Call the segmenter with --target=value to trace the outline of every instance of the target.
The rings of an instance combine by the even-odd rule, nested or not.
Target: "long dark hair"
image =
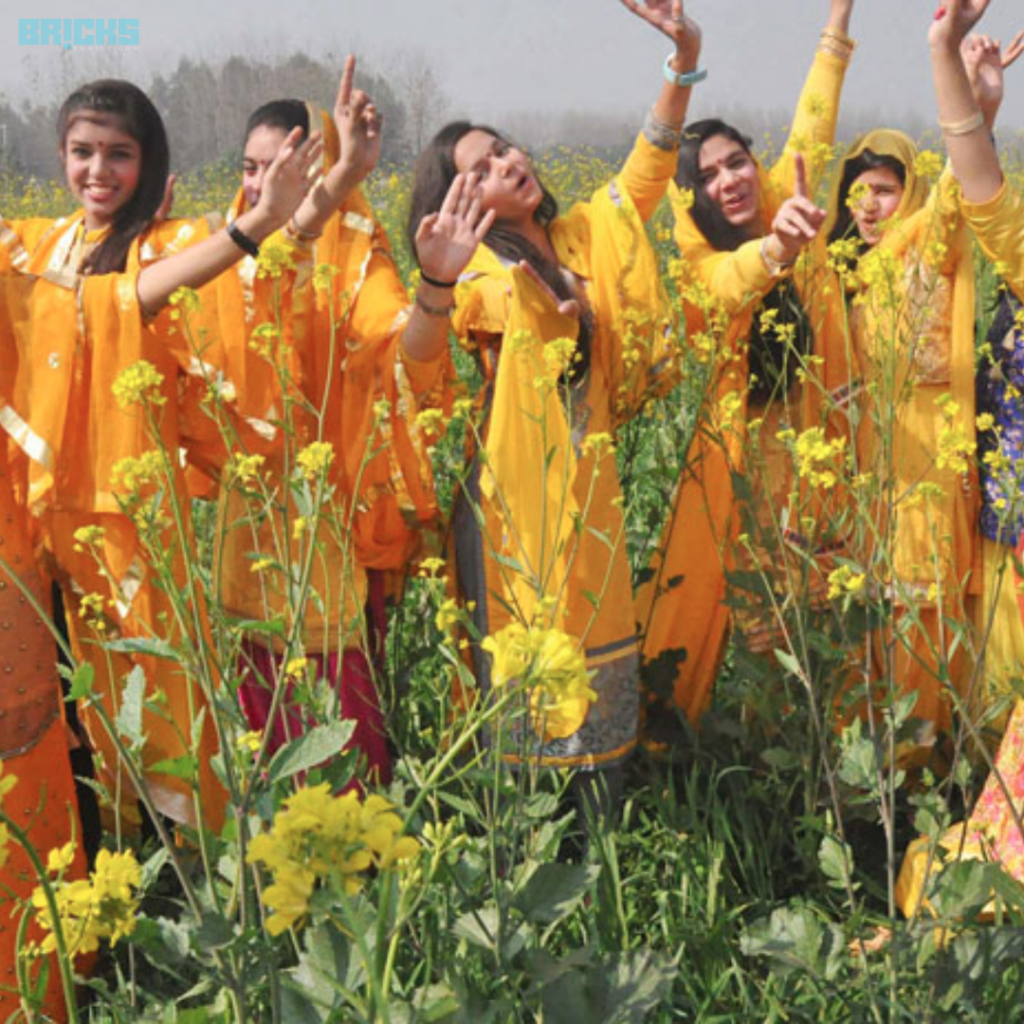
[[[269,102],[256,109],[248,118],[245,131],[246,142],[255,129],[259,127],[277,128],[289,134],[297,126],[302,129],[304,137],[308,136],[310,127],[308,108],[304,102],[294,99],[282,99]]]
[[[169,169],[169,146],[163,122],[155,107],[143,91],[127,81],[108,79],[88,83],[76,90],[66,99],[59,112],[57,125],[60,148],[64,153],[68,133],[76,121],[83,119],[114,123],[140,145],[141,163],[137,187],[131,198],[115,213],[109,235],[89,254],[82,266],[83,273],[98,274],[121,272],[125,269],[128,250],[134,240],[149,226],[163,200]]]
[[[733,251],[752,238],[748,230],[730,224],[718,206],[708,195],[700,174],[700,152],[703,145],[708,139],[720,135],[739,145],[754,160],[751,140],[734,127],[719,119],[706,119],[686,125],[680,150],[676,181],[679,186],[692,191],[695,200],[690,212],[696,225],[712,247],[720,251]]]
[[[415,237],[420,224],[425,217],[440,210],[449,189],[458,172],[454,156],[456,144],[471,131],[482,131],[508,145],[515,146],[506,136],[491,127],[458,120],[440,129],[416,160],[412,197],[407,224],[407,238],[411,252],[417,260]],[[537,247],[519,233],[496,224],[488,232],[484,241],[499,257],[516,264],[524,260],[528,262],[557,296],[563,301],[579,299],[566,280],[559,267],[545,257]],[[579,380],[589,369],[592,331],[592,318],[588,309],[581,316],[576,360],[570,375],[572,380]],[[535,222],[545,228],[557,217],[558,207],[556,199],[538,178],[543,198],[534,213]]]
[[[906,168],[901,160],[891,155],[880,155],[870,149],[866,149],[845,164],[839,186],[835,224],[829,234],[828,239],[829,243],[849,237],[859,241],[859,237],[848,202],[849,194],[856,179],[865,172],[885,168],[896,174],[902,186],[906,185]]]

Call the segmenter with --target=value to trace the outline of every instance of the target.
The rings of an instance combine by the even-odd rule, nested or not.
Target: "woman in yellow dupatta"
[[[271,101],[252,114],[247,125],[242,184],[227,217],[233,221],[259,200],[263,172],[291,130],[319,124],[324,140],[320,182],[285,232],[295,266],[279,284],[257,275],[256,260],[248,259],[210,285],[218,318],[213,330],[238,397],[234,410],[248,427],[240,441],[243,448],[267,458],[260,472],[272,490],[275,512],[254,528],[241,488],[225,486],[223,516],[228,527],[218,559],[221,599],[226,612],[246,621],[284,617],[288,651],[272,650],[261,637],[243,644],[241,702],[252,728],[271,731],[270,750],[301,733],[313,719],[291,697],[285,662],[295,657],[305,658],[306,676],[327,681],[339,696],[341,717],[356,723],[350,745],[363,756],[366,777],[386,784],[390,779],[390,759],[375,681],[383,642],[385,573],[399,577],[420,548],[422,532],[437,515],[426,441],[415,419],[422,406],[436,400],[446,382],[446,315],[436,316],[411,303],[390,254],[387,238],[358,187],[380,158],[380,124],[369,97],[353,87],[355,60],[347,59],[333,116],[294,100]],[[282,476],[286,458],[317,441],[332,444],[335,458],[326,480],[334,489],[315,536],[293,526],[302,517]],[[283,580],[309,555],[314,545],[308,598],[300,609],[286,599],[282,581],[266,571],[255,581],[251,569],[255,558],[268,557],[284,566]],[[272,359],[258,353],[248,343],[254,329],[267,320],[279,324],[283,336]],[[423,360],[412,358],[406,338],[421,350],[424,331],[431,339]],[[288,691],[273,699],[278,685]]]
[[[992,138],[991,126],[1002,95],[1002,71],[1022,53],[1020,34],[1001,57],[997,44],[985,39],[973,45],[965,40],[986,9],[988,0],[952,0],[935,19],[929,35],[940,119],[953,171],[962,191],[961,213],[987,256],[995,262],[1011,295],[1004,295],[990,338],[991,352],[979,367],[978,397],[991,421],[986,431],[996,434],[981,468],[986,490],[981,529],[986,530],[986,511],[995,531],[985,531],[985,603],[995,607],[984,615],[980,627],[988,633],[990,646],[985,649],[985,673],[991,674],[992,643],[997,645],[995,673],[1019,674],[1023,660],[1020,584],[1006,545],[1014,546],[1020,558],[1021,441],[1024,434],[1018,387],[1024,384],[1024,342],[1018,317],[1024,297],[1024,200],[1005,180]],[[896,893],[900,908],[909,916],[916,916],[925,905],[929,877],[948,861],[963,859],[994,860],[1020,882],[1024,875],[1024,702],[1016,701],[989,777],[967,821],[950,829],[936,843],[924,836],[910,845],[898,879]]]
[[[164,452],[176,455],[191,430],[182,405],[205,394],[205,380],[195,387],[195,354],[184,350],[165,317],[156,317],[176,287],[201,285],[283,225],[305,195],[307,171],[317,152],[316,140],[300,147],[293,136],[271,170],[263,204],[238,223],[233,236],[221,231],[204,238],[206,225],[167,221],[155,223],[167,182],[168,147],[161,119],[144,93],[129,83],[107,79],[81,87],[64,102],[59,121],[60,150],[71,190],[82,206],[73,217],[0,223],[0,277],[6,290],[23,291],[22,300],[1,305],[17,351],[17,372],[0,405],[0,424],[28,459],[25,504],[42,526],[46,570],[62,587],[73,651],[93,671],[92,694],[83,712],[104,781],[118,803],[136,799],[133,782],[97,712],[100,706],[111,721],[118,717],[126,678],[145,679],[145,697],[162,705],[142,707],[135,738],[152,809],[177,821],[198,824],[196,794],[202,794],[203,823],[218,828],[223,818],[225,794],[210,765],[217,746],[203,685],[174,662],[147,653],[101,650],[96,643],[114,637],[147,640],[165,633],[172,644],[188,635],[198,643],[205,628],[199,601],[192,622],[176,622],[167,595],[150,577],[135,523],[123,505],[134,494],[155,495],[160,463],[137,396],[148,394]],[[169,528],[164,554],[175,580],[185,581],[189,570]],[[151,262],[155,251],[190,247],[160,262]],[[177,458],[166,469],[178,477]]]
[[[854,142],[837,171],[831,206],[833,241],[847,240],[860,253],[850,280],[853,351],[863,379],[856,471],[878,482],[866,500],[859,498],[858,517],[871,526],[861,556],[871,578],[886,586],[894,611],[873,634],[873,678],[889,680],[897,692],[916,695],[912,716],[920,722],[916,737],[906,742],[904,759],[926,758],[938,733],[950,731],[954,690],[968,714],[982,707],[1014,671],[1024,651],[1024,636],[1012,586],[1001,584],[1006,561],[1006,546],[979,525],[980,489],[973,458],[976,447],[975,302],[974,261],[952,174],[947,170],[931,191],[915,144],[900,132],[874,131]],[[985,41],[973,40],[965,49],[975,87],[992,128],[1002,99],[1000,54]],[[975,656],[977,644],[971,628],[990,633],[985,652],[984,681]],[[994,59],[1000,70],[996,93],[985,88],[982,65]]]
[[[851,382],[841,301],[826,270],[825,240],[819,232],[824,216],[811,201],[833,141],[845,73],[854,45],[847,35],[854,0],[831,0],[830,17],[797,106],[788,142],[771,171],[759,166],[744,135],[716,118],[687,125],[673,201],[688,340],[709,371],[708,397],[649,576],[638,595],[644,657],[648,678],[647,733],[653,738],[672,734],[671,723],[679,711],[695,724],[707,708],[727,644],[731,615],[727,600],[726,572],[748,567],[794,594],[807,549],[822,555],[838,540],[827,532],[835,498],[819,509],[817,533],[808,537],[805,524],[790,520],[789,499],[794,483],[793,456],[784,438],[818,429],[837,453],[848,433],[845,410]],[[774,610],[760,611],[735,623],[752,652],[772,649]],[[732,483],[736,474],[748,477],[753,496],[746,514],[756,519],[757,529],[748,529]],[[774,551],[761,551],[754,560],[737,542],[743,532],[768,538]],[[794,570],[782,556],[785,543],[801,549]]]
[[[453,533],[458,587],[481,638],[497,638],[505,628],[562,630],[584,654],[595,701],[577,695],[548,709],[546,719],[516,734],[516,747],[501,749],[507,760],[573,768],[584,803],[600,792],[589,784],[600,779],[612,797],[597,806],[610,810],[621,781],[621,766],[635,748],[638,722],[638,653],[621,495],[612,443],[617,429],[654,390],[678,380],[654,255],[644,231],[675,169],[681,125],[694,81],[701,34],[677,1],[624,5],[670,38],[676,46],[665,67],[666,84],[620,175],[564,216],[538,180],[526,155],[494,130],[459,121],[441,130],[417,161],[410,228],[439,207],[445,190],[460,171],[477,179],[495,223],[454,290],[456,335],[475,357],[486,382],[476,402],[483,422],[454,516]],[[492,666],[485,648],[472,645],[475,676],[484,696],[491,692]]]

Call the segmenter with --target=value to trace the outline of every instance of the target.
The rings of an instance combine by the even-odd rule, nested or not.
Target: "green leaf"
[[[819,864],[830,885],[837,889],[846,890],[848,886],[857,887],[852,881],[853,869],[853,855],[849,845],[833,835],[824,835],[819,851]]]
[[[286,620],[281,616],[267,620],[257,619],[247,619],[231,620],[230,624],[233,628],[246,633],[252,633],[283,638],[286,634]]]
[[[70,689],[68,697],[68,701],[76,701],[91,696],[95,675],[94,669],[91,663],[83,662],[77,665],[71,677]]]
[[[146,688],[146,680],[145,673],[141,666],[135,665],[127,676],[121,697],[121,705],[115,723],[119,733],[134,747],[141,746],[145,740],[142,725],[143,702]]]
[[[148,772],[165,775],[186,780],[194,779],[198,769],[198,759],[193,755],[187,754],[173,759],[163,759],[147,767]]]
[[[164,639],[152,638],[126,637],[111,640],[104,643],[104,649],[115,652],[133,655],[145,655],[160,658],[164,660],[179,661],[178,651]]]
[[[515,897],[515,904],[528,920],[542,924],[549,924],[559,921],[571,913],[598,879],[601,868],[597,865],[576,865],[560,863],[546,863],[538,867]]]
[[[496,907],[483,907],[474,913],[467,913],[461,916],[454,924],[453,931],[458,938],[464,939],[474,946],[489,951],[494,951],[497,942],[499,919],[499,913]]]
[[[304,735],[282,747],[273,757],[268,767],[268,782],[272,784],[314,767],[339,754],[351,738],[355,725],[354,721],[343,720],[314,727]]]
[[[784,670],[798,678],[803,678],[805,674],[803,667],[797,659],[792,653],[777,648],[774,652],[776,659]]]

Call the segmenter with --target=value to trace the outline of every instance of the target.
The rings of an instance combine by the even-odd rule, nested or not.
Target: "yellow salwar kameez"
[[[622,497],[611,443],[619,426],[642,406],[646,396],[678,379],[672,341],[668,334],[657,264],[643,226],[661,200],[676,165],[677,153],[656,148],[642,134],[618,177],[549,226],[559,264],[582,284],[594,318],[589,370],[571,385],[562,375],[555,341],[575,334],[575,324],[558,315],[521,274],[482,244],[457,287],[453,326],[462,343],[476,355],[487,384],[477,403],[483,411],[482,453],[476,453],[453,519],[458,589],[468,604],[479,636],[494,635],[509,623],[556,625],[582,644],[596,700],[570,702],[547,720],[543,733],[501,752],[510,760],[586,769],[612,768],[635,748],[638,719],[638,652],[630,573],[626,554]],[[472,662],[482,692],[491,690],[489,656],[474,644]]]
[[[765,266],[759,239],[744,244],[734,251],[718,251],[711,246],[691,216],[688,197],[674,189],[675,240],[680,252],[680,288],[685,307],[688,339],[710,371],[705,411],[697,428],[648,580],[637,596],[645,663],[674,660],[671,704],[695,724],[707,707],[726,647],[731,616],[726,601],[726,573],[742,565],[746,557],[736,544],[742,530],[739,504],[733,488],[733,474],[753,474],[750,445],[755,442],[766,494],[760,512],[775,518],[787,540],[806,547],[801,524],[789,520],[781,502],[792,490],[792,459],[776,440],[777,432],[822,427],[829,438],[846,436],[845,408],[852,387],[841,298],[828,271],[824,238],[813,244],[794,270],[793,283],[813,335],[813,359],[804,363],[805,382],[763,408],[748,408],[749,371],[747,341],[760,302],[781,281]],[[833,141],[847,61],[824,47],[817,54],[801,94],[787,145],[771,171],[761,170],[761,222],[766,230],[794,188],[794,152],[805,153],[812,194],[824,164],[824,151]],[[652,692],[648,715],[668,714]],[[748,422],[761,420],[759,440],[749,436]]]
[[[1024,702],[1015,702],[989,778],[967,821],[951,828],[935,846],[924,836],[910,845],[901,869],[895,893],[902,911],[910,917],[927,906],[925,893],[929,877],[950,860],[971,859],[996,861],[1018,881],[1024,880],[1024,831],[1021,826],[1021,814],[1024,809]],[[1020,595],[1021,584],[1006,547],[993,540],[984,539],[985,606],[998,602],[995,612],[988,612],[978,626],[985,628],[992,619],[989,647],[985,650],[986,676],[1019,676],[1024,659],[1024,633]],[[1024,200],[1006,183],[998,194],[986,203],[961,202],[961,213],[987,256],[994,261],[1005,285],[1020,299],[1024,301]],[[1019,327],[1012,328],[1006,343],[1019,345]],[[1006,571],[997,594],[992,592],[1000,570]],[[1010,472],[1019,476],[1017,465]]]
[[[979,487],[972,459],[975,444],[974,271],[970,238],[961,220],[956,186],[948,170],[921,204],[927,188],[915,167],[916,147],[901,134],[878,130],[858,141],[845,159],[850,160],[865,149],[898,158],[906,168],[904,198],[895,218],[875,247],[859,261],[859,291],[851,302],[853,349],[865,383],[858,400],[862,410],[857,441],[857,471],[875,481],[875,492],[859,511],[874,525],[863,556],[872,566],[871,577],[887,586],[897,621],[875,634],[876,678],[890,681],[899,692],[917,695],[912,715],[924,724],[916,743],[925,755],[937,732],[950,730],[952,701],[941,679],[945,677],[967,703],[984,699],[980,688],[971,693],[974,663],[971,638],[957,642],[952,620],[968,631],[979,613],[983,579],[983,551],[978,527]],[[965,456],[947,460],[943,453],[954,433],[962,438]]]
[[[136,295],[137,272],[153,251],[191,242],[204,232],[204,226],[168,220],[132,243],[124,273],[88,276],[77,273],[82,259],[102,233],[86,233],[81,213],[68,218],[0,223],[0,272],[8,298],[3,304],[17,352],[17,373],[0,409],[0,424],[29,459],[26,504],[42,530],[46,570],[63,588],[73,652],[94,671],[93,695],[82,714],[108,790],[127,808],[136,798],[113,741],[99,719],[98,706],[114,721],[119,713],[126,678],[134,670],[144,672],[146,699],[160,705],[141,710],[141,766],[155,809],[176,821],[197,824],[196,789],[202,796],[204,824],[217,828],[222,822],[225,794],[210,765],[218,747],[202,685],[177,662],[149,654],[100,649],[98,640],[166,638],[172,645],[188,634],[197,644],[205,618],[198,604],[192,605],[192,622],[178,622],[166,592],[156,585],[135,525],[120,504],[129,493],[114,468],[163,446],[178,495],[183,495],[177,454],[190,433],[185,408],[197,405],[206,385],[188,372],[195,364],[164,316],[145,324]],[[158,439],[150,437],[142,406],[119,407],[111,388],[122,371],[142,360],[152,365],[163,379],[154,389]],[[172,527],[166,528],[162,555],[175,581],[184,581],[188,570]],[[102,526],[103,536],[87,547],[75,540],[75,531],[86,526]],[[181,502],[181,515],[187,531],[188,502]],[[156,485],[142,485],[151,496]],[[163,508],[171,520],[169,498]]]

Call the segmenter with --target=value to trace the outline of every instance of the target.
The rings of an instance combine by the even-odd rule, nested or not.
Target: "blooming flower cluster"
[[[368,869],[391,870],[415,858],[420,846],[415,838],[402,835],[404,824],[389,801],[375,793],[364,800],[354,790],[337,797],[330,792],[329,783],[303,788],[285,801],[283,809],[276,814],[271,830],[254,838],[247,861],[264,864],[273,876],[273,883],[264,890],[261,901],[272,911],[265,923],[269,933],[277,935],[301,922],[308,914],[310,903],[318,882],[339,885],[349,895],[360,891]]]
[[[335,453],[331,442],[318,441],[311,443],[297,453],[296,459],[300,470],[303,476],[310,480],[314,480],[326,472],[334,461]]]
[[[126,409],[133,405],[149,403],[160,406],[166,401],[165,397],[159,394],[159,390],[164,381],[164,376],[152,364],[145,360],[140,360],[122,370],[112,385],[112,393],[120,409]]]
[[[579,709],[596,700],[597,696],[591,687],[586,662],[578,641],[559,630],[524,625],[514,622],[483,641],[481,646],[492,657],[491,682],[496,689],[520,682],[529,688],[531,711],[535,725],[550,737],[568,734],[578,728]]]
[[[69,956],[96,951],[101,940],[106,939],[113,945],[122,938],[131,934],[136,926],[139,901],[137,891],[141,883],[141,869],[132,851],[114,852],[104,849],[98,854],[95,867],[88,879],[80,879],[68,882],[59,877],[51,883],[55,897],[60,927]],[[48,954],[57,950],[56,927],[44,887],[40,885],[33,891],[30,902],[40,926],[47,933],[41,943],[26,948],[29,954]],[[75,852],[71,843],[51,852],[48,861],[48,870],[58,877],[70,864]]]

